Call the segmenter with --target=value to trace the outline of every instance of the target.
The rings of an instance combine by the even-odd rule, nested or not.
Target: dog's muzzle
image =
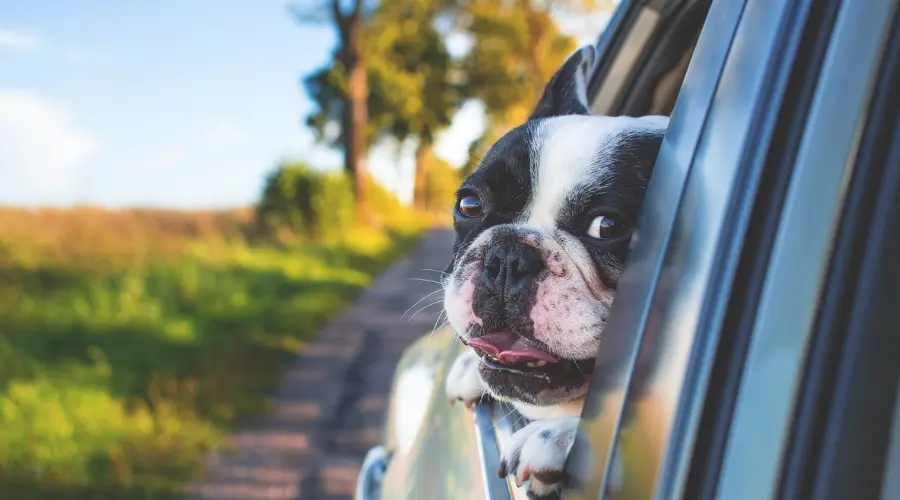
[[[485,282],[488,289],[509,299],[513,299],[524,290],[529,282],[535,279],[540,271],[544,269],[544,264],[538,251],[532,247],[517,241],[503,241],[493,245],[486,251],[484,264]]]

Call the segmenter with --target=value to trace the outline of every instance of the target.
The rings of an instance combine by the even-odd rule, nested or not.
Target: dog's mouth
[[[466,344],[473,349],[481,358],[484,365],[490,369],[509,373],[538,375],[543,377],[571,379],[576,378],[585,378],[593,372],[596,359],[578,360],[572,360],[561,358],[548,352],[536,343],[512,332],[504,331],[499,331],[468,340]]]

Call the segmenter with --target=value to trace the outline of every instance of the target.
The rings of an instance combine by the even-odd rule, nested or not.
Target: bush
[[[299,236],[312,240],[328,240],[358,229],[351,179],[342,172],[325,172],[314,169],[303,163],[283,164],[267,177],[260,202],[257,207],[257,225],[263,234],[270,237]],[[394,195],[372,180],[368,178],[368,204],[376,224],[388,227],[422,227],[423,218],[401,204]]]
[[[263,232],[271,236],[284,232],[302,235],[311,238],[321,238],[331,230],[344,228],[352,224],[355,216],[353,196],[349,180],[346,176],[335,173],[326,173],[315,170],[304,164],[286,164],[278,168],[266,178],[262,198],[257,208],[257,219]]]

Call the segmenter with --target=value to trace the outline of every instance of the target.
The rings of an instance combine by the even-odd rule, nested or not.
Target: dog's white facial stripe
[[[535,125],[535,146],[539,145],[533,155],[532,175],[533,197],[523,214],[524,225],[552,233],[557,226],[557,218],[564,200],[582,183],[587,182],[594,186],[609,184],[612,174],[607,158],[616,145],[615,141],[621,132],[633,125],[633,119],[617,117],[573,116],[548,118]]]

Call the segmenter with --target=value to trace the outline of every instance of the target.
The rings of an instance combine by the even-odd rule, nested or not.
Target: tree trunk
[[[357,213],[362,220],[368,222],[370,217],[368,202],[366,152],[367,101],[368,91],[366,73],[366,69],[361,57],[358,57],[356,65],[349,72],[349,89],[350,93],[348,105],[349,125],[347,132],[346,166],[353,177],[354,192],[357,202]]]
[[[344,108],[343,124],[345,141],[344,148],[344,167],[347,174],[351,176],[356,204],[357,217],[364,222],[371,222],[371,214],[369,210],[366,159],[367,146],[366,140],[368,83],[363,52],[361,19],[359,15],[362,0],[358,0],[351,15],[340,14],[335,2],[335,13],[339,16],[338,25],[340,29],[341,41],[340,57],[348,78],[348,93]]]
[[[427,209],[426,191],[427,185],[427,172],[425,171],[427,159],[430,148],[428,142],[419,137],[419,141],[415,151],[415,165],[414,182],[413,205],[417,210],[423,211]]]

